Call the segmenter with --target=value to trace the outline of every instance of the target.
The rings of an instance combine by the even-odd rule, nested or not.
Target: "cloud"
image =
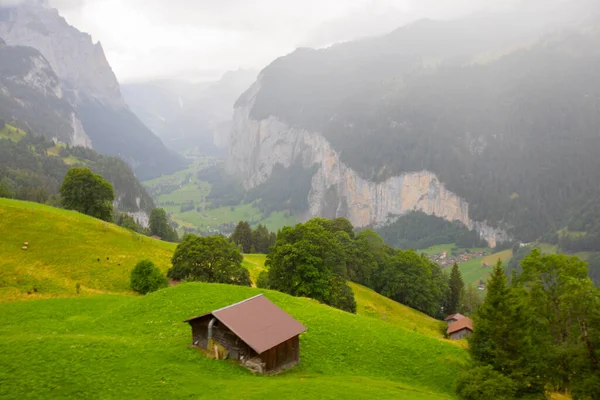
[[[512,7],[518,2],[539,2],[543,0],[302,0],[156,0],[50,0],[51,5],[57,8],[69,23],[81,30],[90,33],[94,39],[101,41],[110,63],[121,81],[143,80],[155,78],[180,78],[197,80],[214,73],[216,77],[226,70],[241,68],[262,68],[274,59],[290,52],[300,46],[324,46],[361,37],[383,34],[417,18],[452,18],[486,10],[501,10]]]
[[[17,6],[23,2],[23,0],[0,0],[0,8],[11,7]]]

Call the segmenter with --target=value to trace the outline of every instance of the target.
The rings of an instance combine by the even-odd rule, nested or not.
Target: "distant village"
[[[485,251],[470,251],[466,250],[458,253],[452,253],[450,254],[445,250],[440,253],[436,254],[432,254],[426,255],[429,259],[439,264],[442,268],[451,267],[454,263],[458,264],[463,263],[475,258],[480,258],[484,257],[488,255]]]

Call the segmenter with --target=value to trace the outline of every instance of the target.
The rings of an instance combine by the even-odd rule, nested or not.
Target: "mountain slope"
[[[134,167],[139,177],[144,178],[157,176],[165,172],[171,172],[182,166],[182,160],[167,150],[162,143],[127,107],[121,95],[119,84],[105,57],[103,49],[99,43],[93,44],[90,36],[72,27],[58,14],[57,10],[51,8],[46,0],[40,1],[27,0],[12,6],[0,6],[0,35],[9,46],[26,46],[34,48],[42,54],[58,78],[64,97],[79,114],[84,130],[91,140],[91,146],[106,154],[119,155]],[[61,130],[61,126],[53,126],[47,129]],[[46,134],[44,130],[39,131]]]
[[[593,21],[571,28],[557,28],[551,33],[510,30],[518,37],[504,37],[484,17],[454,22],[420,21],[382,37],[347,43],[320,50],[301,49],[272,63],[262,71],[258,81],[237,102],[227,171],[240,177],[248,189],[267,181],[278,164],[287,167],[299,161],[307,168],[320,163],[308,196],[310,215],[347,216],[356,227],[384,223],[392,216],[418,210],[450,220],[457,220],[479,232],[492,246],[510,236],[528,242],[566,223],[570,213],[596,194],[596,172],[600,167],[597,155],[600,150],[598,123],[600,25]]]
[[[0,316],[3,321],[0,331],[0,362],[20,379],[3,379],[0,397],[22,397],[26,394],[33,398],[62,397],[93,397],[99,393],[112,397],[141,397],[148,398],[197,397],[210,393],[212,397],[256,399],[292,396],[299,399],[326,398],[357,398],[452,399],[452,384],[460,368],[466,362],[466,351],[452,344],[420,335],[384,322],[342,312],[307,299],[297,298],[271,291],[260,291],[307,327],[308,331],[301,336],[301,364],[287,373],[274,377],[255,376],[243,368],[229,362],[211,360],[188,345],[191,339],[189,326],[181,321],[186,318],[228,305],[260,293],[256,289],[223,285],[191,283],[165,289],[144,297],[98,296],[76,299],[56,299],[14,303],[0,305]]]
[[[143,224],[147,225],[148,216],[154,205],[152,199],[145,189],[136,178],[131,169],[123,160],[115,157],[102,156],[91,149],[80,147],[67,147],[63,145],[53,143],[40,136],[26,133],[9,124],[5,124],[5,134],[0,135],[0,182],[7,186],[17,199],[36,201],[43,203],[47,201],[50,196],[57,194],[67,172],[73,166],[86,167],[101,175],[111,183],[115,191],[115,207],[122,211],[129,212]]]
[[[29,128],[49,138],[76,145],[89,147],[91,143],[76,112],[69,102],[65,99],[57,76],[45,58],[36,50],[30,47],[16,46],[8,46],[0,38],[0,119],[7,121],[15,120],[26,122]]]

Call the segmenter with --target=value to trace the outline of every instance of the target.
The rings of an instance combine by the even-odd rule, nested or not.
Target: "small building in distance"
[[[466,317],[461,314],[457,313],[456,314],[452,314],[447,316],[444,320],[449,324],[453,322],[455,322]]]
[[[206,314],[185,320],[192,327],[192,346],[204,349],[219,356],[219,346],[224,350],[222,357],[237,360],[248,369],[261,373],[276,373],[292,367],[300,361],[300,346],[299,335],[307,330],[304,326],[261,294],[256,296]]]
[[[447,330],[448,337],[452,340],[457,340],[462,339],[470,335],[473,331],[473,322],[469,317],[461,316],[463,318],[449,322]]]

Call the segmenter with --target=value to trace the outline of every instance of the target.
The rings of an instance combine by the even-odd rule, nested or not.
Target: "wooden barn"
[[[455,340],[462,339],[470,335],[473,331],[473,322],[469,317],[461,316],[463,318],[449,322],[448,326],[447,333],[450,339]]]
[[[294,366],[300,361],[300,348],[299,335],[306,330],[304,326],[261,294],[256,296],[206,314],[185,320],[192,327],[192,345],[219,354],[219,347],[225,350],[222,357],[238,360],[241,364],[254,371],[261,373],[275,373]]]

